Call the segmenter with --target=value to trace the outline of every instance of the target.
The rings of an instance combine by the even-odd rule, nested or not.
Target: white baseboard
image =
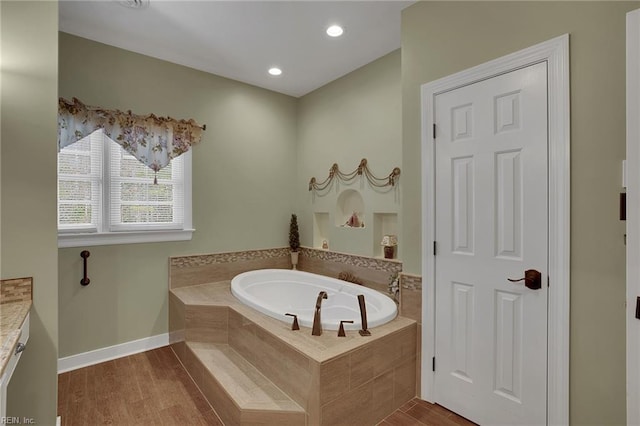
[[[95,350],[58,359],[58,374],[107,361],[161,347],[169,345],[169,333],[166,333],[149,337]]]
[[[61,426],[61,416],[57,416],[56,421],[56,426]]]

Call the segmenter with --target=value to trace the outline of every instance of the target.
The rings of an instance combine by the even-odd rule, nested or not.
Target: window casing
[[[155,173],[121,148],[117,143],[110,139],[99,130],[60,151],[58,155],[58,235],[59,247],[186,240],[191,239],[193,230],[191,220],[191,151],[171,160],[171,164],[157,173],[157,184],[154,184]]]

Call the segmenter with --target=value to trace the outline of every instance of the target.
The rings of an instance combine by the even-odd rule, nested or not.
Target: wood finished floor
[[[171,425],[190,426],[207,425],[224,426],[170,348],[161,348],[60,374],[58,378],[58,413],[62,418],[62,426],[117,425]],[[415,398],[383,420],[379,426],[471,426],[475,424],[441,407]]]
[[[475,426],[476,424],[454,413],[439,405],[429,403],[418,398],[415,398],[405,404],[381,422],[378,426],[471,426]]]
[[[138,424],[161,425],[223,425],[188,374],[184,369],[170,347],[161,348],[60,374],[58,378],[58,413],[62,418],[62,426],[83,425],[133,425]]]

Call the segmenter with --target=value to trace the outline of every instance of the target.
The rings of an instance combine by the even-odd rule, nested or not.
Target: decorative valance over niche
[[[110,138],[145,165],[157,172],[169,164],[171,160],[188,151],[191,146],[199,142],[206,127],[198,125],[193,119],[185,120],[178,120],[168,117],[157,117],[153,114],[145,115],[134,114],[130,111],[111,110],[86,105],[74,97],[71,102],[59,97],[58,126],[58,151],[65,147],[74,143],[100,129]]]

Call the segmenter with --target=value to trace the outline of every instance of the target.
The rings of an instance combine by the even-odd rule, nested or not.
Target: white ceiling
[[[138,10],[126,8],[115,1],[60,1],[59,6],[59,27],[61,31],[272,90],[299,97],[376,59],[400,47],[400,10],[415,2],[411,1],[172,1],[152,0],[147,8]],[[326,35],[325,30],[331,24],[343,25],[345,32],[343,36],[335,39]],[[282,68],[284,74],[273,78],[266,72],[272,65]]]

